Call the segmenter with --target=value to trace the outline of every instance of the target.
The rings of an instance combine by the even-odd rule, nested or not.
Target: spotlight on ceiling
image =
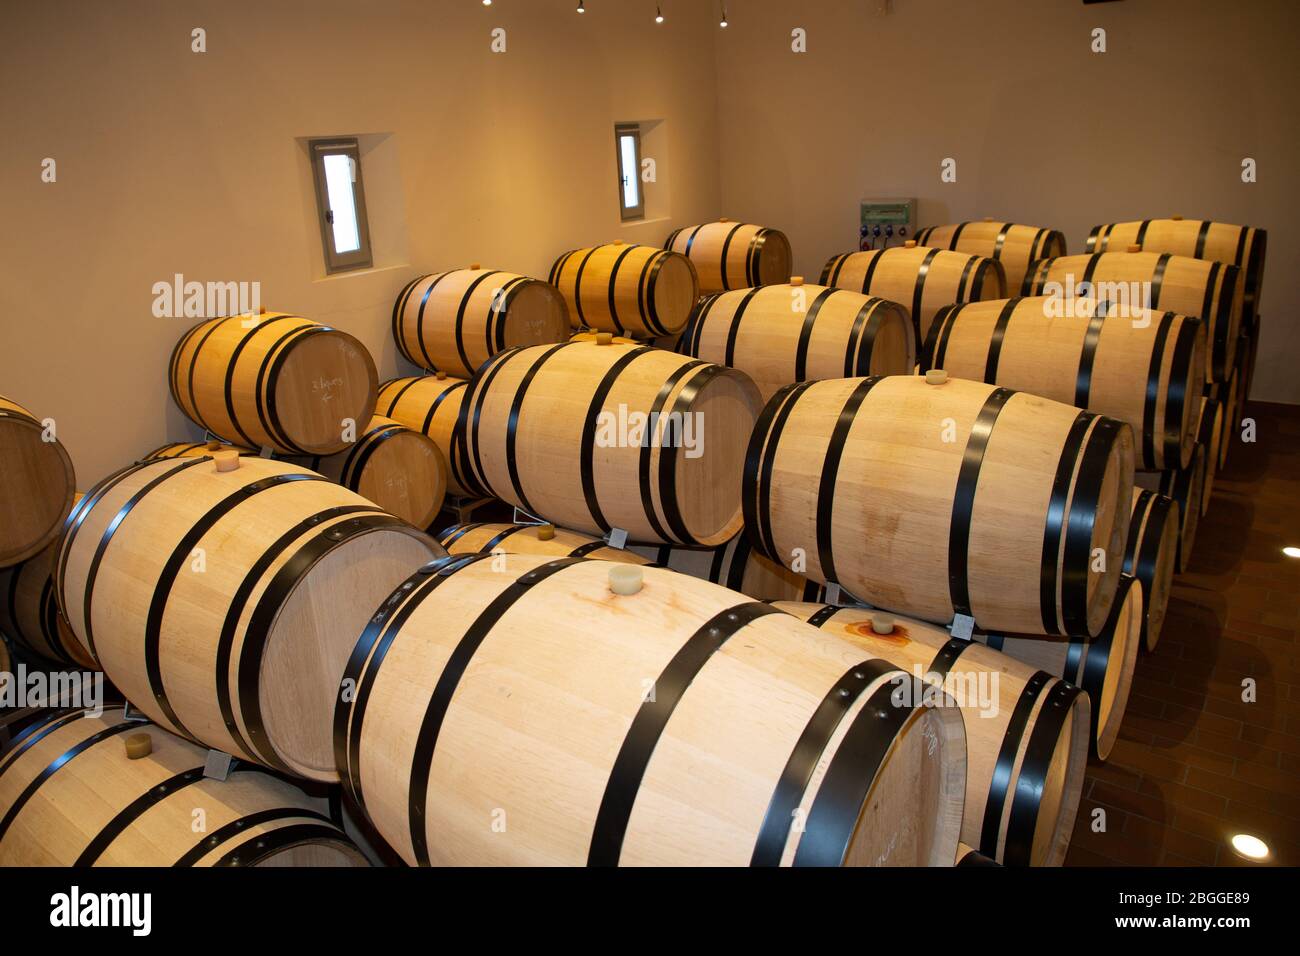
[[[655,20],[656,23],[661,24],[664,22],[664,17],[662,13],[661,5],[657,5]]]
[[[579,0],[577,7],[576,12],[580,14],[585,13],[585,6],[583,0]]]
[[[1300,558],[1300,547],[1289,546],[1283,548],[1283,554],[1292,558]]]
[[[728,27],[728,20],[725,2],[721,6],[721,17],[719,25],[722,29]]]
[[[1267,859],[1270,855],[1269,847],[1264,841],[1255,836],[1243,833],[1239,833],[1232,836],[1230,842],[1233,851],[1238,855],[1246,859],[1254,861],[1261,861]]]

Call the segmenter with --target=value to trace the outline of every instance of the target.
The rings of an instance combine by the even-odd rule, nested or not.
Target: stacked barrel
[[[25,410],[0,404],[0,438],[25,464],[0,500],[15,518],[0,541],[3,626],[24,653],[103,672],[133,706],[88,719],[74,706],[26,724],[0,756],[0,863],[94,865],[354,865],[368,862],[347,836],[330,787],[409,865],[1056,865],[1065,857],[1088,758],[1105,760],[1121,727],[1138,646],[1155,647],[1169,591],[1250,371],[1242,331],[1243,275],[1262,272],[1263,235],[1244,237],[1238,263],[1184,255],[1180,229],[1099,227],[1091,256],[1070,257],[1055,230],[991,221],[928,228],[904,247],[832,257],[816,286],[795,275],[788,237],[768,227],[722,220],[677,228],[660,248],[615,242],[562,253],[544,281],[478,266],[415,277],[396,294],[391,325],[398,353],[420,372],[379,383],[372,358],[353,336],[285,312],[206,320],[184,334],[172,354],[168,380],[177,405],[208,435],[164,446],[106,476],[74,503],[68,456],[32,442],[45,425]],[[1150,282],[1153,300],[1135,305],[1094,290]],[[216,816],[206,837],[180,833],[198,801]],[[1203,224],[1192,252],[1218,250],[1221,229]],[[435,540],[427,534],[446,495],[455,514]],[[208,773],[211,749],[233,758],[223,779]],[[498,514],[466,522],[476,502]]]

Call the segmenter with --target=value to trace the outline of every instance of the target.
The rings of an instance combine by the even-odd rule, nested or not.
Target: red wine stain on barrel
[[[910,642],[907,629],[901,625],[895,623],[893,630],[888,634],[878,634],[872,627],[869,620],[857,623],[845,625],[846,631],[854,635],[902,647]]]

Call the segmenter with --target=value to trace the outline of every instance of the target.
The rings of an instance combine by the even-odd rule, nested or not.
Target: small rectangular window
[[[357,139],[311,140],[310,146],[327,272],[331,273],[372,267],[372,254]]]
[[[640,126],[636,124],[621,124],[616,127],[616,150],[618,163],[621,218],[625,221],[645,217],[645,200],[640,176],[641,160]]]

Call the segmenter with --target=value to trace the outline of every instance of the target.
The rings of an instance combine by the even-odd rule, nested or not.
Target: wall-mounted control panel
[[[916,199],[863,199],[860,203],[860,249],[865,250],[884,248],[891,245],[902,245],[908,238],[914,238],[916,230]]]

